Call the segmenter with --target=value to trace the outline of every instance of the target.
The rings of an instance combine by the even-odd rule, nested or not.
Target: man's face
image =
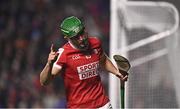
[[[78,49],[83,51],[88,49],[89,45],[88,39],[88,35],[86,31],[84,30],[83,30],[79,33],[77,33],[79,34],[71,38],[69,38],[70,42]]]

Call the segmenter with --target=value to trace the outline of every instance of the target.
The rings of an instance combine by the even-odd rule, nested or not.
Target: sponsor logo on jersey
[[[80,57],[78,53],[77,55],[73,55],[72,58],[74,60],[81,58]]]
[[[98,73],[99,71],[99,61],[91,63],[85,65],[79,66],[77,68],[78,73],[80,81],[81,80],[82,80],[96,76],[100,73]]]

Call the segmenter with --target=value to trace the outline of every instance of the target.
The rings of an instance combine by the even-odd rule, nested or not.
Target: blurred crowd
[[[42,87],[39,82],[39,75],[41,71],[46,63],[48,54],[50,51],[50,47],[51,43],[54,43],[56,48],[57,49],[65,43],[65,41],[62,36],[59,30],[59,24],[65,17],[69,16],[74,15],[83,19],[88,30],[90,35],[99,37],[102,41],[104,50],[108,55],[109,47],[109,0],[67,0],[1,0],[0,3],[0,108],[35,108],[39,107],[41,108],[45,107],[54,108],[65,108],[66,101],[64,89],[63,82],[62,78],[56,78],[50,85],[46,87]],[[102,80],[107,78],[103,74]],[[105,87],[107,84],[105,82]]]

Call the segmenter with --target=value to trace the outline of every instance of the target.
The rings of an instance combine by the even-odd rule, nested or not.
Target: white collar
[[[68,42],[72,48],[77,49],[69,40]]]

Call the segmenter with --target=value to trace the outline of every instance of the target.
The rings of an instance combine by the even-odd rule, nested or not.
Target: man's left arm
[[[100,66],[102,67],[109,72],[115,75],[121,79],[122,80],[127,80],[128,76],[128,75],[123,76],[121,73],[120,71],[119,73],[119,71],[114,65],[109,58],[104,52],[101,56],[100,61]]]

